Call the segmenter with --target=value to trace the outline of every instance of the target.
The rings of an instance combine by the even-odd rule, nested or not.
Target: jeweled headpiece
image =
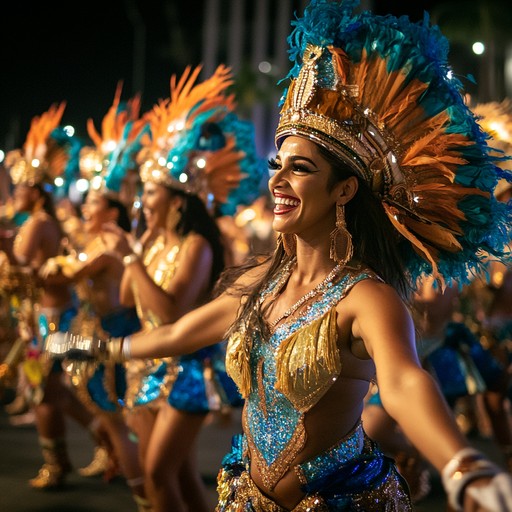
[[[170,82],[170,97],[159,102],[146,116],[150,127],[150,135],[145,135],[142,140],[145,147],[139,154],[141,181],[151,181],[197,195],[208,205],[214,202],[220,214],[233,215],[238,204],[250,204],[258,195],[258,189],[265,167],[263,160],[257,157],[252,123],[239,119],[234,112],[236,106],[233,95],[228,95],[226,91],[233,82],[232,75],[229,69],[220,64],[211,77],[195,84],[202,67],[187,68],[179,80],[173,75]]]
[[[137,169],[135,158],[142,146],[141,140],[145,127],[145,121],[139,118],[140,106],[140,96],[136,95],[125,103],[121,102],[122,83],[118,83],[112,105],[102,120],[101,133],[96,130],[92,119],[88,119],[87,126],[88,133],[95,146],[87,146],[82,148],[80,152],[80,170],[81,176],[90,181],[90,187],[94,190],[100,190],[109,195],[115,195],[119,193],[123,180],[130,169]]]
[[[14,150],[7,153],[5,163],[10,172],[11,179],[14,185],[25,184],[32,186],[47,183],[53,186],[55,178],[60,177],[64,180],[67,174],[76,172],[76,157],[81,145],[77,139],[67,134],[63,127],[59,126],[66,106],[65,102],[53,105],[45,112],[39,116],[33,117],[23,148]]]
[[[296,64],[287,76],[292,80],[284,96],[275,140],[278,148],[286,136],[297,134],[313,140],[339,157],[365,182],[380,200],[389,219],[399,234],[412,279],[424,274],[432,274],[440,279],[466,281],[470,273],[479,271],[483,260],[482,251],[501,258],[509,235],[511,211],[495,200],[492,193],[502,172],[496,166],[498,160],[487,145],[485,136],[472,113],[464,102],[461,84],[454,76],[447,62],[448,44],[437,28],[430,25],[428,15],[419,23],[412,23],[407,17],[377,16],[369,12],[353,13],[357,0],[342,1],[312,0],[303,17],[293,22],[295,27],[289,38],[291,60]]]

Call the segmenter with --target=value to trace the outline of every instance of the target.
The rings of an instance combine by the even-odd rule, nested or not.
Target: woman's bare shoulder
[[[354,308],[377,312],[379,311],[395,309],[398,311],[408,311],[408,306],[394,287],[377,278],[367,278],[359,281],[353,286],[347,295],[344,307],[350,306]]]

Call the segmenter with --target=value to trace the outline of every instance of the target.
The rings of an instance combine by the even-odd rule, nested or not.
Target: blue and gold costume
[[[279,326],[267,341],[257,333],[236,332],[229,340],[226,363],[229,372],[246,399],[243,418],[244,434],[234,439],[232,451],[224,460],[218,483],[219,499],[218,512],[234,510],[239,506],[251,511],[280,511],[284,510],[259,491],[249,475],[250,464],[255,464],[266,487],[272,490],[287,472],[295,471],[306,496],[294,510],[348,510],[372,511],[383,510],[383,499],[387,504],[394,503],[394,510],[412,510],[406,485],[397,472],[392,460],[384,456],[377,446],[367,437],[360,422],[331,449],[299,464],[294,464],[295,459],[305,446],[307,435],[305,420],[307,414],[322,398],[340,374],[342,366],[337,345],[336,320],[336,306],[358,281],[377,277],[369,271],[354,271],[346,273],[337,283],[328,283],[321,298],[310,304],[303,314]],[[272,292],[280,279],[276,279],[263,291],[262,300]],[[240,358],[240,352],[248,356]]]
[[[130,407],[148,405],[160,398],[165,398],[171,406],[179,410],[195,413],[205,413],[225,407],[241,405],[242,401],[236,387],[226,373],[224,359],[224,344],[220,343],[191,354],[176,358],[154,359],[130,363],[135,367],[143,365],[142,369],[134,372],[137,376],[132,379],[125,403]],[[191,240],[192,234],[184,238],[180,245],[176,245],[163,257],[150,277],[161,289],[166,290],[176,271],[180,262],[180,257]],[[145,311],[141,306],[136,286],[134,284],[134,293],[138,314],[145,329],[150,330],[163,323],[150,311]],[[147,250],[143,261],[146,268],[160,254],[164,247],[163,240],[157,239],[153,245]]]
[[[124,364],[107,362],[96,365],[87,364],[83,371],[73,372],[73,381],[79,397],[84,403],[100,412],[112,413],[121,411],[123,406],[127,389],[126,369]],[[132,334],[140,329],[140,324],[135,308],[121,308],[113,312],[97,319],[99,331],[95,331],[95,335],[105,334],[114,337]],[[94,314],[89,312],[87,322],[95,318]],[[73,362],[72,367],[78,364]]]

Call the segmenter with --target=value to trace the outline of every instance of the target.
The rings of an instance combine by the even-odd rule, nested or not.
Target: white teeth
[[[279,197],[275,197],[275,204],[278,205],[297,206],[300,204],[300,201],[292,199]]]

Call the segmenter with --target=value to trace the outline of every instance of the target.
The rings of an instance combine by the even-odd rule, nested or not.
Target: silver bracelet
[[[126,361],[131,359],[131,338],[130,336],[126,336],[123,341],[122,350],[122,359]]]
[[[481,478],[494,476],[502,471],[498,466],[490,461],[479,451],[471,447],[467,447],[459,451],[444,467],[441,472],[442,482],[450,505],[455,511],[463,511],[463,497],[465,489],[472,481]]]

